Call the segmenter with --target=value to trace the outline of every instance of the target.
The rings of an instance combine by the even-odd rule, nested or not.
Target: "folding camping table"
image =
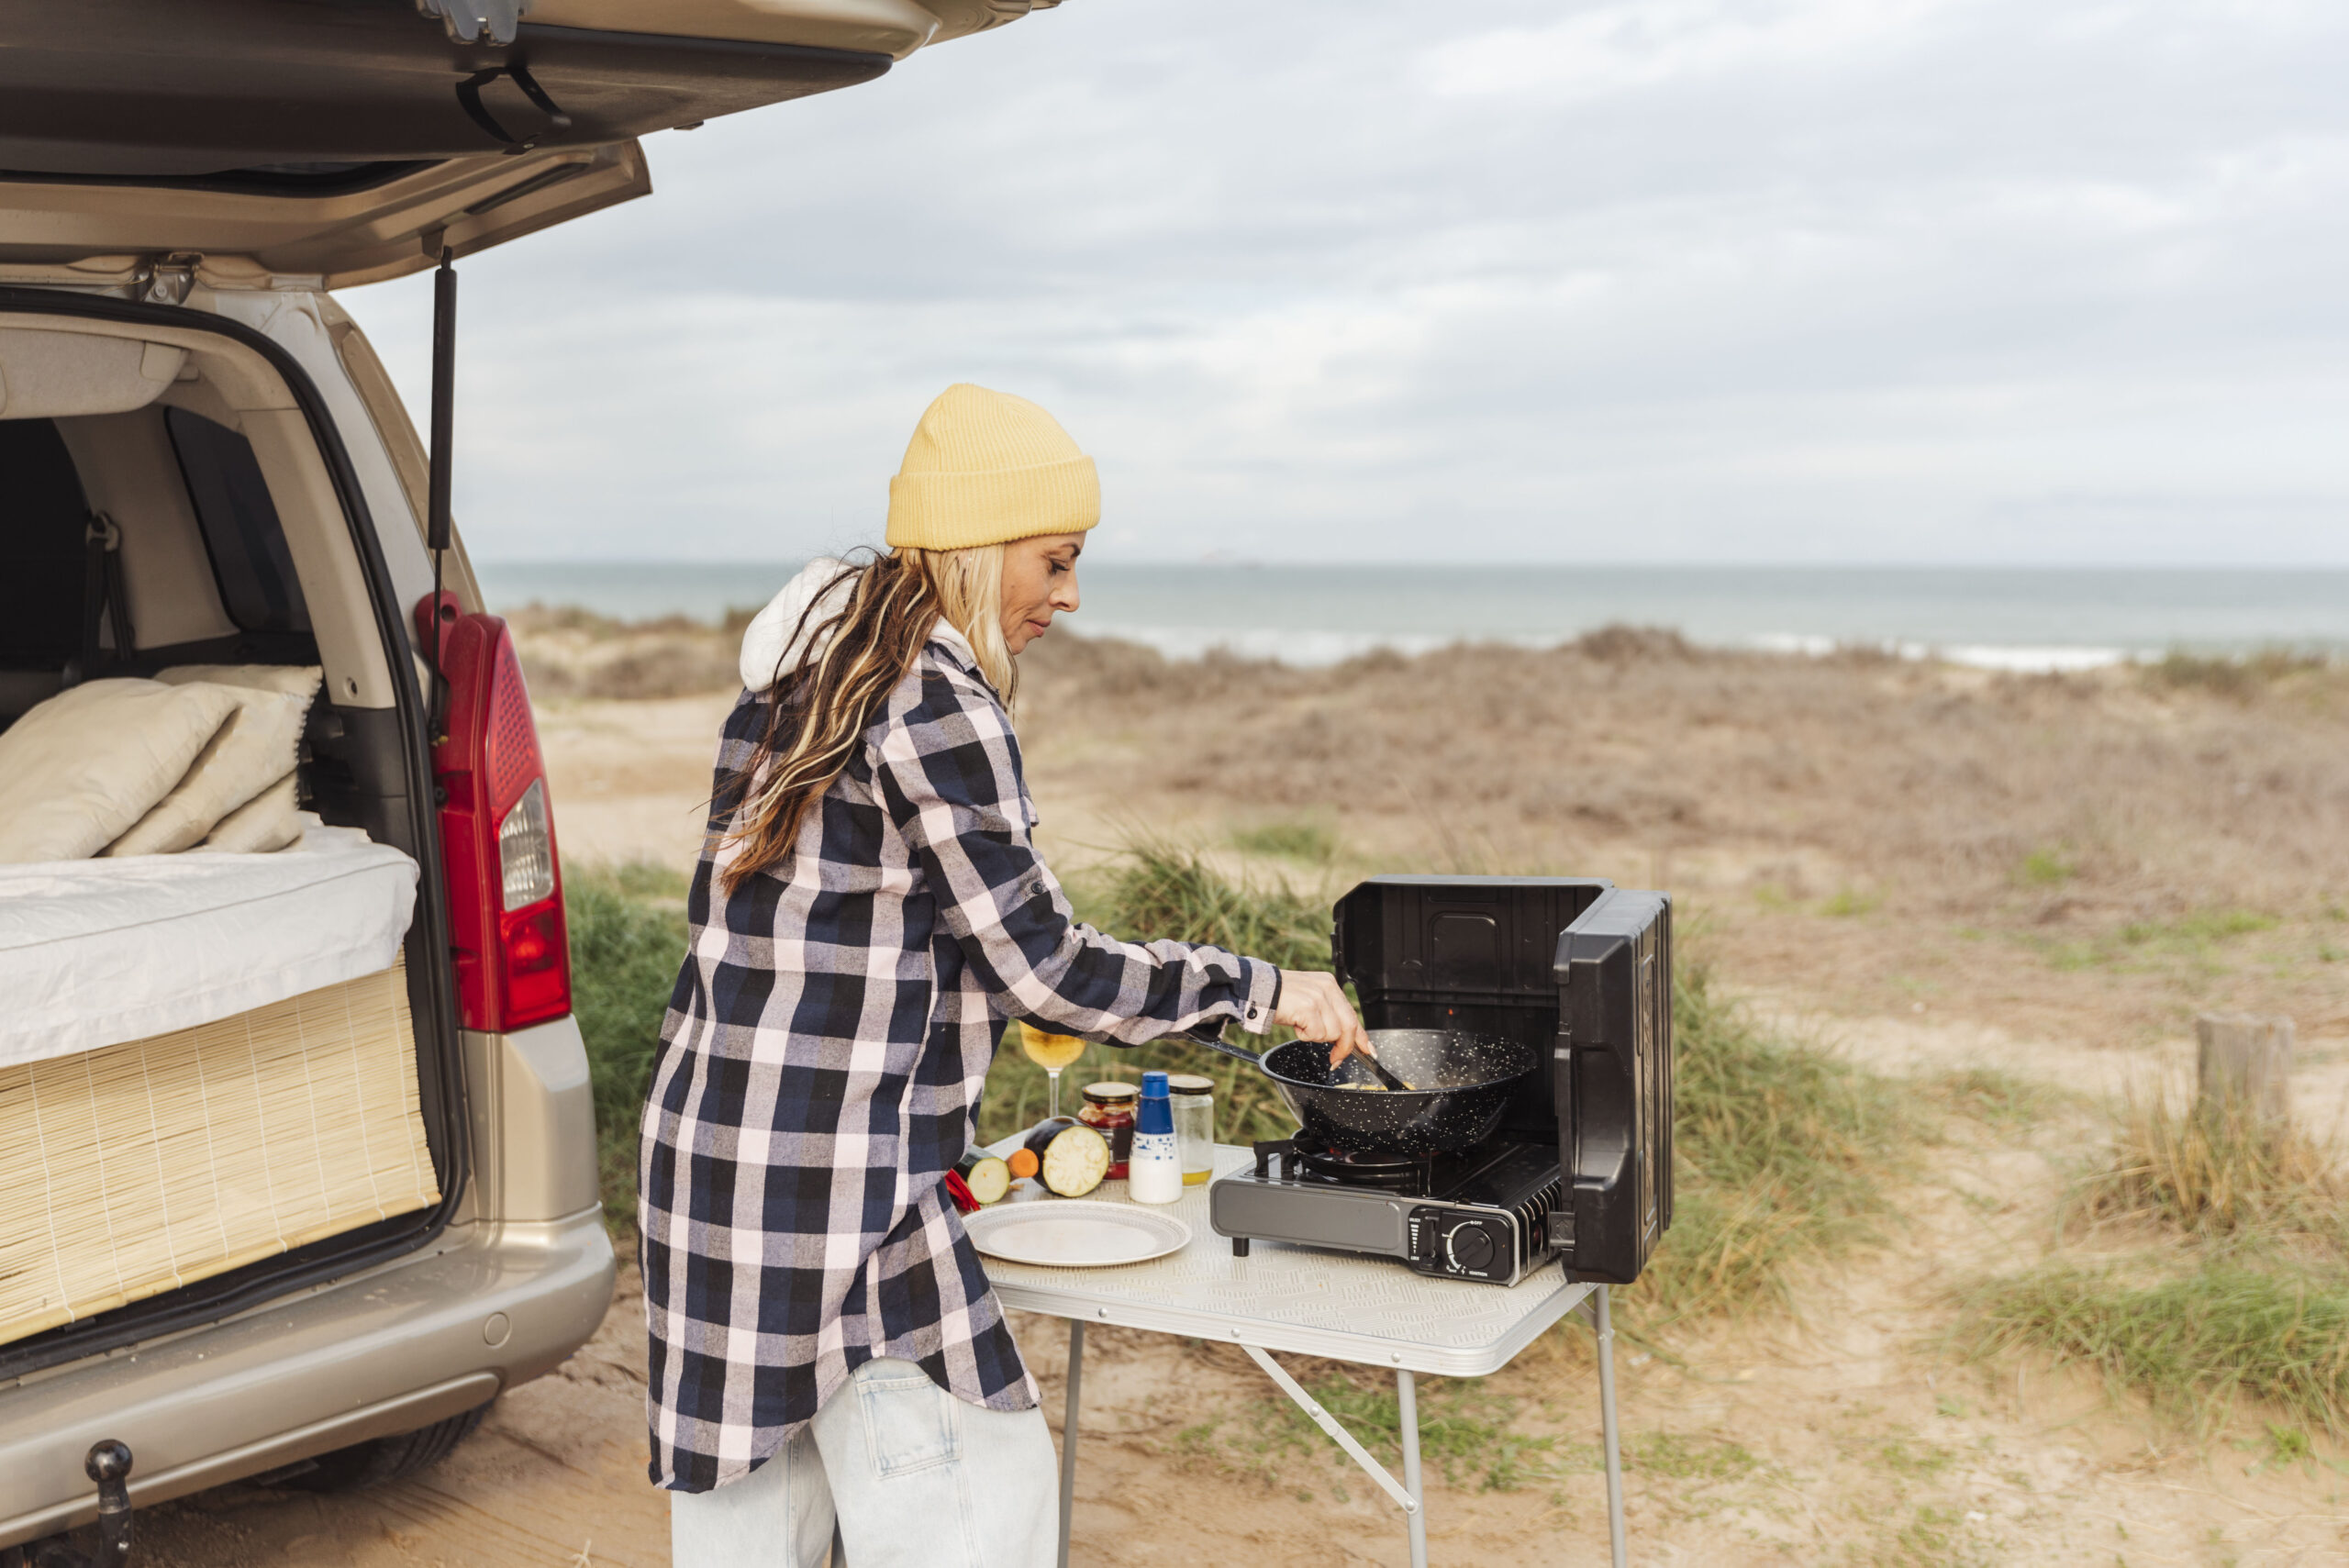
[[[1193,1235],[1181,1251],[1150,1262],[1101,1268],[1061,1268],[984,1260],[996,1294],[1004,1307],[1066,1318],[1071,1322],[1061,1479],[1059,1568],[1067,1566],[1077,1451],[1084,1334],[1088,1324],[1099,1323],[1236,1343],[1397,1504],[1407,1519],[1412,1568],[1426,1568],[1428,1556],[1416,1403],[1416,1375],[1479,1376],[1496,1372],[1570,1310],[1583,1310],[1596,1328],[1612,1563],[1622,1568],[1627,1562],[1608,1287],[1570,1282],[1554,1261],[1511,1287],[1422,1276],[1396,1261],[1254,1240],[1250,1256],[1240,1259],[1208,1224],[1207,1188],[1201,1184],[1159,1210],[1185,1220]],[[1325,1357],[1395,1370],[1399,1407],[1403,1472],[1399,1482],[1271,1357],[1274,1351]],[[1219,1145],[1215,1173],[1220,1175],[1252,1162],[1250,1150]],[[1056,1202],[1026,1182],[1003,1202]],[[1130,1203],[1122,1184],[1109,1184],[1090,1196],[1097,1201]]]

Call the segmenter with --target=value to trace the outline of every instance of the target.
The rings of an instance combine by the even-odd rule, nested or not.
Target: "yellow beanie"
[[[943,550],[974,547],[1041,535],[1088,530],[1097,524],[1101,511],[1096,466],[1045,409],[1021,398],[967,384],[956,384],[937,397],[924,413],[910,441],[898,474],[892,479],[885,539],[890,546]]]

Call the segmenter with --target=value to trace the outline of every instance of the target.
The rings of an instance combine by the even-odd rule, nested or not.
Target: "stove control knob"
[[[1456,1271],[1466,1273],[1485,1273],[1490,1268],[1495,1253],[1495,1246],[1490,1234],[1480,1223],[1472,1220],[1459,1224],[1446,1233],[1444,1241],[1447,1259]]]

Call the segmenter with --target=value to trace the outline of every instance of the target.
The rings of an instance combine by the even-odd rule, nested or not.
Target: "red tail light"
[[[496,1033],[562,1017],[571,1010],[571,983],[562,890],[544,771],[525,684],[509,630],[500,617],[458,613],[453,594],[441,595],[441,667],[449,684],[444,740],[434,749],[433,768],[443,796],[440,817],[461,1008],[464,1027]],[[429,645],[432,633],[431,603],[417,606],[418,628]]]

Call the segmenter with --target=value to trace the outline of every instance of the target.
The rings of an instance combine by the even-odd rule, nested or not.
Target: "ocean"
[[[2349,571],[1828,567],[1158,565],[1107,562],[1081,569],[1082,609],[1069,624],[1082,633],[1127,639],[1186,658],[1217,648],[1304,666],[1332,663],[1381,647],[1408,653],[1468,640],[1547,647],[1610,623],[1672,628],[1703,645],[1817,652],[1855,643],[2014,672],[2083,669],[2183,651],[2229,655],[2277,647],[2349,656]],[[797,568],[799,562],[506,562],[475,563],[493,607],[566,604],[631,621],[674,615],[715,620],[730,607],[762,605]]]

